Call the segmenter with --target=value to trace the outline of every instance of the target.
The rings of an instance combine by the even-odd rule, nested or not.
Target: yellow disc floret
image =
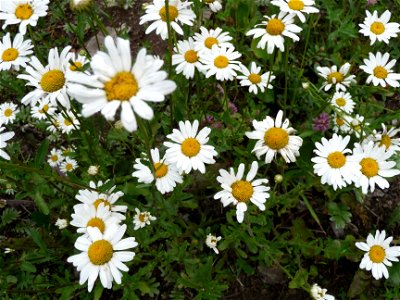
[[[222,55],[217,56],[214,60],[214,65],[218,68],[223,69],[221,68],[225,68],[229,65],[229,61],[227,57]]]
[[[372,262],[375,263],[382,263],[384,260],[386,256],[385,250],[382,246],[378,245],[374,245],[370,248],[369,252],[369,256]]]
[[[336,104],[341,107],[345,106],[346,102],[347,101],[343,98],[340,98],[336,99]]]
[[[248,202],[253,194],[253,187],[251,183],[247,181],[241,180],[234,182],[231,186],[232,190],[232,194],[235,199],[240,202]]]
[[[383,23],[375,21],[375,22],[372,23],[370,27],[371,32],[372,32],[377,35],[379,35],[385,32],[385,27]]]
[[[2,56],[2,60],[5,61],[14,61],[19,55],[19,51],[15,48],[9,48],[4,51],[3,50]]]
[[[43,114],[47,112],[49,108],[50,107],[46,104],[45,104],[42,109],[39,109],[39,113],[42,113]]]
[[[97,209],[100,204],[103,203],[105,207],[108,206],[111,210],[111,206],[110,202],[102,198],[97,199],[94,203],[93,203],[96,209]]]
[[[59,90],[64,86],[65,82],[65,77],[63,72],[59,70],[51,70],[42,75],[42,77],[40,83],[42,89],[46,92],[51,93]]]
[[[360,161],[361,168],[361,171],[365,176],[369,178],[373,177],[377,175],[379,171],[379,166],[376,160],[372,158],[368,157],[363,159]]]
[[[175,6],[171,5],[170,4],[168,8],[169,16],[169,21],[171,22],[175,20],[178,16],[179,15],[178,10]],[[166,8],[165,6],[160,9],[159,14],[161,18],[162,21],[167,22],[167,17]]]
[[[91,226],[92,227],[96,227],[103,233],[105,229],[105,224],[103,220],[99,218],[95,217],[95,218],[90,219],[87,224],[87,227]]]
[[[251,73],[248,77],[248,80],[253,84],[257,84],[261,82],[261,77],[260,75],[255,73]]]
[[[82,63],[77,61],[78,62],[74,62],[70,64],[70,70],[73,71],[81,70],[83,66]]]
[[[123,101],[128,101],[131,97],[135,96],[138,91],[138,85],[136,79],[132,73],[128,72],[119,72],[110,80],[104,84],[104,89],[106,93],[107,100],[110,101],[116,100]]]
[[[214,44],[218,45],[218,40],[216,38],[212,37],[209,37],[205,39],[204,44],[207,48],[211,49],[213,45],[216,45]]]
[[[264,137],[264,143],[270,148],[274,150],[278,150],[284,148],[289,142],[289,137],[288,133],[284,129],[275,127],[272,127],[265,132]]]
[[[21,20],[26,20],[30,18],[33,14],[33,10],[31,5],[29,4],[21,4],[16,7],[15,14],[16,17]]]
[[[374,76],[380,79],[386,79],[388,75],[388,71],[383,67],[382,66],[378,66],[374,68],[373,72]]]
[[[88,256],[91,262],[95,265],[103,265],[110,261],[112,259],[113,253],[113,248],[109,241],[103,240],[99,240],[94,242],[89,246],[88,252]]]
[[[168,167],[167,165],[163,163],[157,162],[158,163],[154,163],[155,175],[157,178],[161,178],[165,176],[166,175],[168,171]]]
[[[190,63],[194,63],[194,62],[198,61],[198,56],[196,51],[192,50],[189,50],[185,52],[184,57],[186,61]]]
[[[181,150],[183,154],[189,157],[191,157],[195,156],[200,152],[201,146],[197,139],[193,138],[187,138],[182,142],[181,146]]]
[[[327,77],[327,81],[330,83],[334,83],[333,80],[334,79],[335,79],[335,83],[339,83],[343,81],[344,79],[344,75],[342,73],[338,72],[334,72],[330,73]]]
[[[285,28],[285,24],[279,19],[275,18],[273,18],[269,20],[266,27],[266,31],[271,35],[279,35],[283,32]]]
[[[380,142],[380,146],[383,146],[383,144],[386,148],[387,149],[391,146],[392,142],[390,137],[388,136],[390,135],[385,134],[384,135],[383,134]]]
[[[327,161],[330,167],[333,168],[340,168],[344,166],[346,162],[346,158],[344,154],[343,153],[339,151],[335,151],[335,152],[330,153],[327,158]]]
[[[290,0],[288,3],[289,8],[293,10],[302,10],[304,7],[304,2],[300,0]]]
[[[9,108],[8,108],[4,110],[4,114],[7,118],[8,117],[12,116],[13,110]]]

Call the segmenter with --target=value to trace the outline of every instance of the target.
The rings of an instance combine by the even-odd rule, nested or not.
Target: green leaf
[[[35,273],[36,272],[36,268],[32,263],[25,261],[21,263],[21,270],[32,273]]]
[[[296,288],[301,288],[307,284],[308,274],[307,270],[303,269],[301,269],[297,271],[294,277],[289,283],[289,288],[293,289]]]
[[[310,212],[310,213],[321,229],[323,231],[324,231],[322,227],[319,219],[313,208],[305,195],[301,194],[301,196],[306,206]]]
[[[330,202],[329,204],[328,202],[328,212],[331,217],[330,216],[330,221],[332,221],[338,229],[343,229],[347,223],[349,223],[351,219],[351,213],[349,212],[349,208],[345,205],[341,203],[338,204],[334,202]]]
[[[39,209],[43,214],[48,215],[50,211],[49,212],[49,208],[47,204],[39,192],[36,192],[36,193],[32,195],[33,199],[34,199],[35,203]]]
[[[29,235],[35,243],[42,251],[47,253],[48,251],[47,247],[41,236],[37,230],[32,228],[31,228],[27,230],[27,231]]]
[[[47,139],[45,139],[40,146],[38,150],[34,160],[34,164],[33,164],[35,168],[39,168],[42,167],[46,157],[48,153],[49,144],[49,140]]]
[[[1,218],[0,229],[8,224],[9,224],[15,220],[19,217],[19,212],[12,208],[5,208],[3,212]]]

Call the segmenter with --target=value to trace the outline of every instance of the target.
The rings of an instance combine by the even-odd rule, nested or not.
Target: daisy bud
[[[70,6],[71,10],[76,11],[82,11],[89,8],[92,2],[91,0],[71,0],[70,2]]]
[[[98,174],[99,170],[99,166],[97,165],[93,165],[89,167],[87,172],[88,172],[89,175],[94,176]]]
[[[55,224],[60,230],[66,228],[68,225],[68,221],[65,219],[57,219],[57,222],[56,220]]]
[[[274,176],[274,179],[275,183],[281,183],[283,180],[283,176],[280,174],[278,174]]]

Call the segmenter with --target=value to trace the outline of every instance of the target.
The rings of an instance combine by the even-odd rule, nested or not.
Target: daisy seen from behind
[[[299,150],[302,145],[303,141],[300,137],[293,135],[296,131],[295,129],[289,126],[289,121],[287,118],[283,121],[283,112],[281,109],[277,114],[275,120],[268,115],[264,120],[260,121],[253,120],[253,126],[255,131],[245,133],[248,138],[257,140],[257,141],[252,152],[255,152],[258,159],[265,154],[265,162],[270,163],[275,158],[278,152],[283,157],[286,163],[294,162],[296,161],[296,157],[300,155]]]
[[[6,33],[3,37],[2,41],[0,41],[0,71],[5,70],[9,70],[13,67],[17,72],[21,67],[25,68],[30,59],[29,55],[33,54],[31,40],[24,40],[23,35],[19,33],[15,35],[13,42],[10,38],[10,33]]]
[[[314,152],[317,156],[312,158],[314,173],[321,177],[321,183],[333,186],[333,190],[341,189],[354,181],[357,171],[360,167],[355,159],[350,155],[352,151],[351,149],[347,148],[350,140],[350,136],[343,137],[334,133],[331,139],[322,138],[321,142],[316,142]]]
[[[315,282],[311,288],[310,293],[314,300],[335,300],[335,297],[329,294],[327,294],[327,289],[323,288],[322,288],[317,284]]]
[[[150,225],[151,222],[156,220],[157,218],[151,215],[150,212],[145,211],[141,212],[138,208],[135,208],[136,214],[134,217],[133,222],[134,226],[135,224],[134,230],[137,230],[146,226],[146,225]]]
[[[388,267],[392,266],[392,261],[397,262],[399,261],[398,257],[400,256],[400,246],[389,246],[393,239],[394,238],[390,236],[386,238],[386,234],[385,230],[382,231],[376,230],[375,236],[369,233],[366,242],[355,242],[356,247],[361,250],[366,252],[363,257],[360,264],[360,268],[368,271],[372,271],[373,277],[377,280],[381,279],[382,277],[389,278]]]
[[[16,119],[16,115],[19,111],[18,107],[17,105],[12,103],[13,102],[7,102],[0,105],[0,126],[3,124],[12,124],[15,120]]]
[[[322,88],[326,91],[330,90],[331,87],[335,86],[336,92],[341,91],[345,91],[351,84],[356,83],[355,79],[355,75],[349,75],[349,71],[351,66],[349,63],[343,64],[338,71],[336,64],[331,67],[317,67],[318,75],[326,79],[321,88]]]
[[[256,28],[252,29],[245,34],[248,36],[253,35],[253,39],[261,38],[257,45],[257,48],[267,49],[268,54],[272,54],[276,46],[282,53],[284,50],[284,37],[288,37],[295,41],[299,41],[299,37],[295,34],[303,31],[300,27],[294,24],[294,20],[295,14],[288,14],[282,10],[278,15],[265,16],[263,17],[267,19],[260,24],[256,24]],[[257,26],[263,27],[259,29]]]
[[[27,25],[35,27],[37,24],[39,17],[43,17],[47,15],[49,0],[7,0],[5,1],[1,1],[0,14],[0,20],[4,20],[4,24],[2,27],[3,30],[9,25],[19,24],[19,31],[23,36],[26,32]]]
[[[10,131],[2,133],[6,128],[4,127],[0,124],[0,157],[1,157],[7,160],[10,160],[10,156],[3,150],[7,145],[7,143],[6,142],[13,138],[15,134],[13,131]]]
[[[261,67],[257,66],[255,62],[251,62],[250,70],[245,65],[240,65],[241,69],[241,73],[244,75],[237,76],[237,79],[241,80],[240,82],[241,86],[249,86],[249,92],[256,94],[258,93],[258,89],[263,93],[267,89],[271,89],[274,87],[270,83],[277,77],[273,75],[272,76],[272,72],[266,72],[261,75]]]
[[[230,42],[232,39],[228,32],[222,31],[222,29],[218,27],[216,29],[212,29],[208,30],[208,29],[202,26],[200,29],[200,33],[195,33],[194,38],[195,50],[199,52],[206,52],[212,49],[213,46],[216,45],[219,47],[226,47],[224,48],[234,47],[232,43]]]
[[[216,254],[219,254],[219,251],[217,247],[217,243],[223,238],[220,236],[218,236],[218,237],[210,233],[209,233],[206,238],[205,243],[208,247],[212,249]]]
[[[362,144],[356,143],[353,152],[354,159],[359,165],[357,175],[354,180],[356,187],[361,187],[363,194],[367,194],[369,190],[374,193],[375,185],[377,185],[382,189],[390,188],[389,182],[384,178],[389,178],[400,174],[400,170],[396,169],[395,170],[396,162],[387,160],[393,155],[393,151],[391,150],[386,151],[386,147],[376,144],[372,141]]]
[[[124,263],[132,260],[136,254],[132,251],[125,251],[138,245],[134,237],[122,239],[128,226],[124,225],[120,226],[116,224],[112,224],[103,233],[96,227],[87,227],[87,235],[81,236],[75,241],[75,246],[81,253],[69,257],[67,261],[74,265],[80,273],[80,278],[79,282],[82,286],[88,280],[88,291],[91,292],[97,278],[100,277],[100,282],[104,288],[111,289],[113,280],[118,284],[121,284],[122,271],[126,272],[130,270]]]
[[[154,114],[152,109],[146,102],[161,102],[165,100],[165,96],[173,92],[177,86],[172,80],[166,80],[167,76],[166,72],[160,70],[164,62],[162,60],[147,54],[145,49],[141,49],[137,54],[136,61],[132,64],[129,41],[121,38],[117,38],[116,43],[110,35],[105,38],[105,46],[108,53],[100,51],[92,57],[91,63],[91,67],[94,72],[93,76],[79,72],[69,73],[71,79],[74,83],[69,85],[68,92],[79,102],[83,104],[82,109],[82,116],[87,117],[99,112],[108,120],[113,120],[118,109],[121,107],[120,117],[123,125],[126,130],[131,132],[137,130],[137,123],[135,114],[146,120],[152,119]]]
[[[221,10],[222,8],[222,0],[202,0],[202,2],[205,2],[208,6],[211,11],[215,13]]]
[[[209,127],[205,127],[198,131],[199,123],[198,119],[192,122],[188,121],[179,121],[179,130],[174,128],[172,134],[167,135],[167,138],[171,140],[171,142],[167,141],[163,143],[167,148],[165,156],[166,162],[170,164],[175,164],[179,172],[188,174],[192,170],[198,170],[204,174],[205,172],[205,164],[214,164],[215,162],[214,156],[218,154],[215,150],[214,146],[208,145],[209,137],[211,130]]]
[[[338,91],[340,92],[335,92],[330,102],[332,106],[333,106],[349,114],[353,112],[355,104],[350,93],[346,92]]]
[[[192,3],[188,1],[174,0],[169,1],[168,10],[168,16],[167,16],[166,1],[164,0],[153,0],[152,4],[146,6],[146,10],[145,14],[140,19],[140,25],[141,25],[147,22],[152,22],[146,30],[145,33],[148,34],[155,30],[156,34],[160,35],[163,40],[167,39],[168,37],[167,17],[169,18],[169,20],[171,27],[174,31],[180,35],[185,34],[180,26],[184,24],[192,27],[193,22],[196,17],[191,7]]]
[[[398,128],[393,127],[388,130],[388,129],[383,123],[381,124],[382,128],[382,132],[376,132],[375,130],[373,137],[374,142],[378,143],[381,146],[385,146],[386,150],[390,150],[394,152],[400,152],[400,137],[395,137],[400,131],[400,129]]]
[[[295,14],[300,20],[303,24],[306,20],[304,14],[314,13],[318,13],[319,11],[315,6],[314,8],[315,1],[313,0],[273,0],[275,1],[271,1],[271,4],[278,6],[282,12],[286,12],[291,14]]]
[[[194,48],[194,42],[192,37],[188,37],[190,39],[182,41],[178,41],[177,45],[174,49],[175,54],[173,54],[172,59],[172,65],[176,65],[176,73],[178,74],[182,73],[187,79],[194,78],[195,70],[202,71],[203,65],[200,63],[198,53]]]
[[[388,9],[380,16],[378,16],[378,12],[374,11],[372,14],[366,9],[366,17],[363,23],[358,25],[362,28],[358,31],[365,36],[368,36],[370,39],[370,45],[372,45],[377,41],[381,42],[382,41],[388,44],[391,37],[395,38],[400,31],[399,27],[400,25],[399,23],[389,22],[391,17],[391,13]]]
[[[265,211],[265,205],[266,199],[270,197],[269,191],[270,187],[265,185],[268,183],[268,179],[258,179],[254,180],[257,174],[258,168],[258,164],[255,160],[251,165],[250,169],[245,178],[244,177],[245,164],[241,163],[236,174],[233,168],[230,168],[229,172],[223,169],[219,170],[220,177],[219,175],[216,180],[220,183],[223,190],[214,195],[214,199],[219,199],[225,208],[230,204],[236,205],[236,217],[238,222],[242,223],[244,219],[244,214],[247,210],[247,206],[250,202],[256,205],[261,211]]]
[[[392,70],[396,63],[396,58],[389,61],[390,57],[389,53],[384,53],[383,55],[379,52],[375,55],[370,52],[369,54],[369,58],[363,60],[365,65],[361,65],[360,68],[369,75],[366,81],[367,84],[371,83],[375,86],[381,85],[379,86],[385,87],[388,85],[394,87],[400,87],[400,82],[399,84],[400,77],[400,73],[394,73]]]

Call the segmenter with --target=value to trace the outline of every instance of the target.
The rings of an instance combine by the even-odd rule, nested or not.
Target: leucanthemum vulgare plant
[[[399,94],[399,7],[387,1],[274,0],[270,1],[227,0],[48,1],[7,0],[0,3],[0,86],[0,299],[233,299],[246,297],[250,299],[394,299],[400,297],[399,228],[400,221],[399,198],[400,152]]]

